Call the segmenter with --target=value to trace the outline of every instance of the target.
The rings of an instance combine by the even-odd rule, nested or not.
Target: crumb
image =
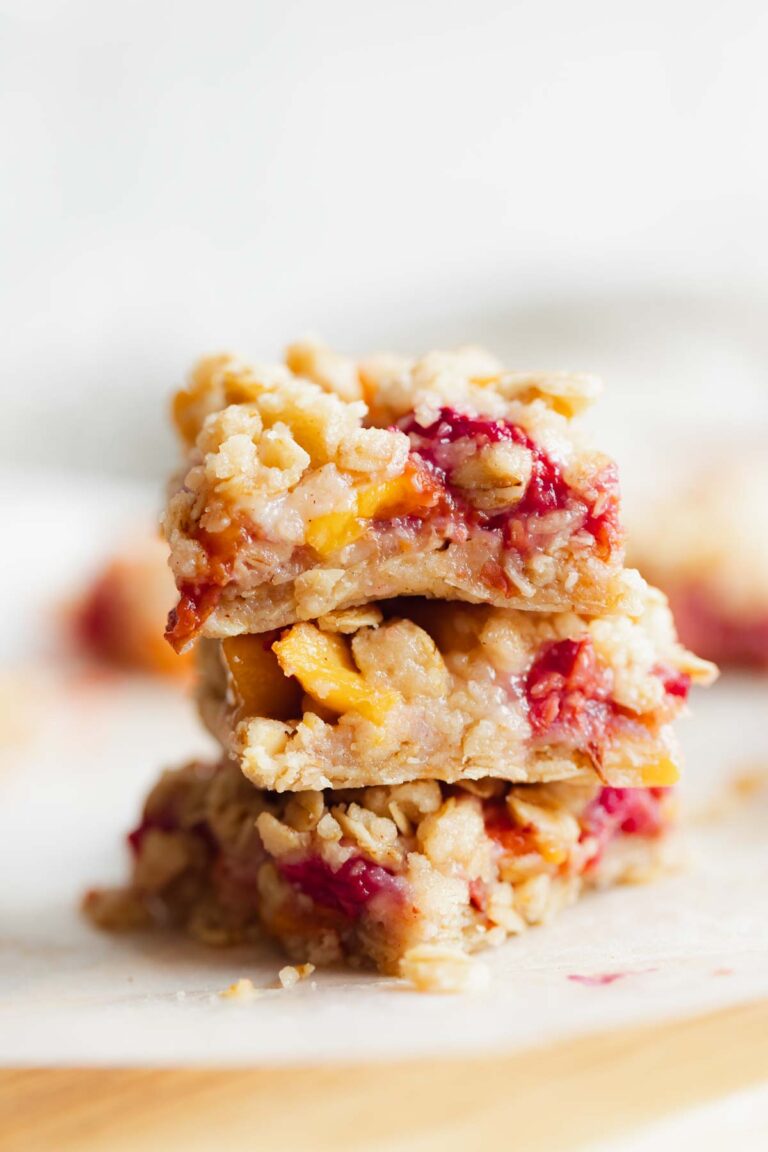
[[[734,969],[726,967],[721,967],[713,970],[713,976],[729,976],[734,974]]]
[[[86,892],[82,903],[83,913],[98,927],[116,931],[129,930],[146,926],[149,922],[149,915],[145,901],[139,893],[127,888],[117,888],[91,889]]]
[[[487,966],[473,959],[464,952],[445,946],[424,944],[410,949],[400,961],[400,974],[420,991],[428,992],[449,993],[477,991],[488,985],[490,976]]]
[[[264,990],[256,987],[250,979],[246,978],[240,978],[233,983],[219,994],[220,998],[229,1000],[248,1001],[256,999],[264,994]]]
[[[309,962],[298,966],[286,966],[281,969],[278,974],[278,980],[283,989],[289,989],[293,987],[300,981],[312,974],[315,970],[315,966]]]

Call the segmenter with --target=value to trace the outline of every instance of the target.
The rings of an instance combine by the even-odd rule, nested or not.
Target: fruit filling
[[[603,763],[605,750],[613,729],[629,726],[638,719],[612,697],[612,674],[610,668],[600,663],[589,636],[577,640],[567,639],[547,645],[534,661],[525,677],[525,694],[534,742],[555,743],[586,751],[598,771]],[[662,664],[650,670],[660,678],[667,696],[685,701],[691,684],[690,675]]]
[[[393,873],[362,856],[353,856],[335,870],[320,856],[311,856],[297,862],[281,862],[278,866],[280,874],[295,888],[319,906],[332,909],[351,919],[356,919],[365,911],[374,899],[384,898],[398,902],[404,898],[404,885]]]
[[[715,670],[678,646],[669,612],[661,599],[649,596],[646,613],[639,619],[613,617],[595,620],[571,613],[547,614],[412,599],[370,604],[268,634],[202,642],[200,653],[201,675],[198,700],[205,724],[255,785],[282,791],[392,784],[425,777],[452,783],[462,778],[496,777],[526,783],[585,773],[613,786],[665,786],[677,782],[679,757],[670,723],[682,712],[691,682],[711,682]]]
[[[444,484],[454,506],[468,522],[489,530],[501,531],[506,547],[522,551],[545,544],[548,530],[546,519],[549,513],[568,512],[575,515],[574,531],[582,528],[606,549],[614,546],[620,538],[617,477],[613,465],[604,469],[593,496],[587,500],[565,481],[560,467],[519,425],[506,421],[476,417],[445,407],[431,424],[423,426],[412,416],[403,419],[397,426],[409,436],[413,453],[427,462]],[[493,507],[483,507],[482,495],[478,505],[474,488],[483,489],[483,479],[486,487],[493,490]]]
[[[587,852],[581,863],[585,867],[595,867],[612,840],[620,835],[653,838],[660,836],[668,825],[671,790],[663,788],[615,788],[603,786],[581,812],[573,825],[575,842],[587,846]],[[526,802],[518,801],[514,808],[496,803],[485,806],[485,830],[496,844],[499,855],[521,858],[537,854],[550,863],[562,867],[567,865],[569,843],[557,834],[562,813],[555,816],[555,834],[547,836],[547,824],[537,813],[537,822],[526,823]]]
[[[240,519],[231,522],[225,530],[212,532],[196,524],[193,535],[205,555],[205,578],[194,582],[185,581],[179,582],[179,600],[175,607],[170,610],[165,634],[166,638],[177,652],[181,652],[199,633],[205,622],[218,605],[224,588],[232,582],[234,569],[240,550],[245,548],[254,538],[254,530]]]
[[[663,807],[668,795],[668,790],[663,788],[627,789],[603,787],[598,794],[589,804],[582,817],[582,835],[591,837],[596,843],[596,851],[591,863],[595,863],[612,839],[620,833],[629,836],[655,837],[661,834],[665,825]]]

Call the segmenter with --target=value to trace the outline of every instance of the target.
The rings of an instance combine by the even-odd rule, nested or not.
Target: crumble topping
[[[238,631],[259,631],[385,596],[414,593],[501,603],[529,600],[535,608],[576,601],[603,607],[630,594],[621,577],[622,541],[618,517],[618,484],[613,462],[581,447],[570,418],[592,399],[596,389],[589,378],[508,373],[478,350],[431,354],[418,361],[360,365],[306,344],[288,350],[288,368],[247,368],[224,356],[203,362],[175,403],[176,422],[188,450],[187,470],[169,500],[165,523],[180,600],[169,624],[169,638],[181,649],[206,626],[214,634],[230,634],[239,598],[249,602],[254,617]],[[303,578],[336,571],[344,577],[325,584],[323,601],[314,583]]]

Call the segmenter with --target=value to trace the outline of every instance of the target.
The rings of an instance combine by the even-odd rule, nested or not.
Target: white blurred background
[[[667,430],[688,421],[705,438],[768,428],[768,179],[764,125],[768,86],[768,6],[761,0],[580,0],[388,0],[222,0],[218,4],[176,0],[0,0],[0,299],[2,303],[0,451],[4,465],[158,478],[167,471],[171,444],[164,417],[165,397],[200,352],[226,348],[259,358],[274,358],[288,339],[312,330],[352,352],[390,346],[419,352],[434,344],[486,342],[516,367],[572,367],[602,372],[610,385],[599,429],[636,480],[650,443],[666,445]]]
[[[166,415],[168,397],[198,354],[226,349],[257,358],[277,358],[286,342],[310,330],[350,352],[484,342],[517,368],[574,368],[602,373],[609,388],[594,417],[596,438],[619,457],[630,502],[672,482],[674,466],[726,445],[768,444],[768,168],[765,123],[768,100],[768,0],[174,0],[0,0],[0,491],[4,515],[0,597],[7,610],[0,631],[0,824],[0,873],[6,860],[6,1028],[0,1027],[0,1057],[112,1063],[170,1053],[267,1052],[274,1036],[307,1059],[313,1024],[294,1000],[299,1025],[246,1029],[234,1015],[218,1035],[194,1007],[243,971],[178,968],[95,939],[75,916],[75,894],[88,884],[125,875],[118,845],[157,767],[200,751],[201,734],[177,687],[83,674],[62,645],[64,597],[76,599],[132,526],[146,532],[176,454]],[[701,826],[701,865],[646,916],[632,903],[609,956],[660,954],[658,981],[626,1001],[643,1019],[765,994],[763,852],[761,812],[747,825],[728,801],[722,827]],[[765,755],[765,685],[725,681],[687,731],[692,797]],[[534,946],[556,960],[551,988],[534,953],[535,989],[557,1023],[613,1018],[615,1000],[563,1003],[562,956],[573,956],[564,919],[563,949],[544,936]],[[427,1029],[407,1006],[409,1036],[443,1037],[460,1017],[459,1035],[485,1036],[473,1013],[448,1014],[441,1004]],[[508,980],[509,1007],[493,999],[486,1027],[513,1034],[521,1019],[519,990]],[[379,1026],[364,1028],[352,1014],[355,1042],[390,1034],[404,1047],[387,1000]],[[326,1000],[314,1026],[323,1044],[346,1043],[344,1028],[329,1030]],[[721,949],[733,981],[715,980]],[[179,1006],[179,986],[200,990]]]

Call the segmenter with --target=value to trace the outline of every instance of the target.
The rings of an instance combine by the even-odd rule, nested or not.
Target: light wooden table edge
[[[547,1152],[575,1148],[631,1130],[768,1080],[768,999],[698,1017],[598,1034],[522,1053],[462,1059],[417,1060],[392,1063],[284,1068],[242,1068],[8,1069],[0,1072],[0,1150],[124,1152],[158,1148],[165,1152],[215,1150],[343,1152],[424,1152],[509,1147]]]

